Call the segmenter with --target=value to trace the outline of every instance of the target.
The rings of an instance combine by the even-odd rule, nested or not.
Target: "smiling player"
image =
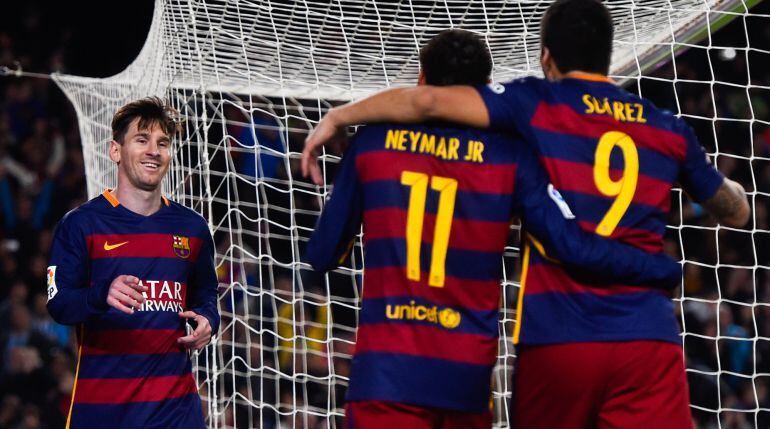
[[[200,349],[208,344],[220,321],[216,303],[216,280],[212,239],[205,221],[200,215],[162,196],[161,185],[171,159],[171,139],[175,133],[174,111],[157,98],[146,98],[124,105],[115,115],[112,122],[113,139],[109,151],[110,159],[117,164],[118,185],[67,214],[56,228],[48,270],[48,310],[58,323],[78,326],[78,364],[66,428],[204,428],[203,414],[187,351]],[[190,335],[185,335],[185,319],[195,328]]]

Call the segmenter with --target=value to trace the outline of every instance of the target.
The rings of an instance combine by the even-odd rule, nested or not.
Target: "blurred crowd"
[[[699,429],[737,429],[770,427],[770,200],[770,73],[770,63],[765,52],[770,51],[770,26],[736,21],[714,37],[714,45],[744,46],[747,35],[755,52],[693,49],[676,58],[676,67],[668,65],[629,87],[663,107],[684,113],[709,152],[720,151],[715,161],[723,173],[743,184],[750,193],[754,216],[745,229],[714,232],[715,221],[685,196],[675,195],[666,251],[685,259],[685,283],[680,318],[686,332],[684,341],[694,414]],[[19,429],[61,428],[68,410],[76,362],[76,341],[73,329],[56,324],[47,313],[45,289],[47,258],[54,226],[65,213],[86,200],[84,167],[75,112],[58,88],[48,79],[0,77],[0,327],[0,428]],[[245,320],[257,329],[270,322],[277,335],[259,337],[264,343],[232,352],[253,367],[281,368],[284,373],[302,372],[306,379],[292,381],[302,387],[282,386],[265,371],[261,381],[245,376],[225,390],[240,391],[243,397],[296,407],[340,408],[344,394],[344,383],[353,337],[352,331],[336,332],[331,342],[331,357],[322,352],[328,315],[335,313],[335,321],[355,318],[349,307],[325,308],[320,279],[304,279],[303,298],[312,304],[298,307],[291,303],[298,286],[289,269],[267,279],[257,264],[238,274],[225,263],[219,270],[221,282],[239,281],[253,285],[268,281],[277,301],[250,301],[252,317]],[[298,175],[294,165],[287,170],[281,152],[300,149],[304,134],[290,131],[285,139],[273,131],[270,115],[238,121],[238,110],[222,114],[231,121],[226,132],[240,142],[230,156],[241,176],[275,178],[279,182]],[[76,70],[77,62],[65,53],[72,30],[60,22],[45,43],[31,43],[49,22],[29,8],[16,22],[5,22],[0,29],[0,66],[45,72]],[[293,197],[297,224],[310,226],[319,201],[309,193],[284,195],[266,188],[263,198],[272,198],[270,207],[279,207]],[[246,404],[234,410],[243,419],[273,427],[290,408],[256,410]],[[299,318],[294,312],[308,312],[305,344],[281,343],[294,332],[290,322]],[[275,240],[270,254],[277,261],[293,261],[295,248],[289,240]],[[254,332],[237,327],[222,332],[222,344],[248,344]],[[289,426],[304,427],[324,426],[324,419],[309,413]],[[291,225],[288,212],[276,210],[269,215],[276,224]],[[245,307],[244,296],[235,296],[224,305]],[[326,287],[361,279],[340,275]],[[310,350],[298,363],[293,347]],[[229,246],[228,237],[216,237],[222,252]],[[263,149],[259,159],[251,155],[257,141]],[[243,309],[225,308],[225,312],[242,314]],[[278,353],[263,353],[264,349],[283,350]],[[260,246],[258,238],[246,248]],[[243,224],[243,229],[265,227]],[[242,123],[253,123],[254,131]]]
[[[0,84],[0,245],[0,327],[0,427],[32,429],[64,427],[63,416],[68,412],[70,393],[73,385],[76,343],[71,329],[55,323],[47,313],[45,292],[47,259],[54,225],[66,212],[85,201],[86,195],[83,161],[75,114],[58,89],[49,80],[1,78]],[[57,55],[53,51],[43,64],[35,60],[37,52],[20,52],[11,34],[0,32],[0,65],[12,65],[17,60],[27,69],[57,70]]]

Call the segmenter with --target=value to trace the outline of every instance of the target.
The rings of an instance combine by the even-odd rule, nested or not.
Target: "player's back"
[[[671,198],[670,192],[675,182],[680,182],[688,193],[699,201],[711,197],[721,183],[721,176],[707,164],[705,153],[684,121],[617,86],[606,78],[594,75],[577,74],[559,81],[526,78],[503,85],[493,85],[481,92],[489,109],[491,125],[496,128],[512,127],[522,132],[527,142],[535,146],[554,186],[558,188],[576,215],[583,229],[616,239],[651,252],[661,252]],[[528,257],[520,341],[529,345],[581,341],[603,341],[651,339],[679,342],[677,326],[670,297],[658,292],[622,285],[596,289],[594,279],[570,277],[561,267],[532,250]]]
[[[360,129],[343,162],[333,192],[348,192],[340,187],[354,179],[359,190],[365,253],[365,278],[356,347],[348,396],[349,400],[384,400],[435,407],[480,412],[488,407],[491,371],[497,355],[501,256],[508,235],[516,170],[514,145],[501,135],[472,129],[421,125],[377,125]],[[328,245],[322,227],[313,238],[319,246]],[[343,221],[343,216],[326,213],[333,207],[327,206],[324,215]],[[345,182],[340,176],[352,178]]]

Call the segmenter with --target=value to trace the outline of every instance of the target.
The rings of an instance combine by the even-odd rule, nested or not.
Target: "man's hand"
[[[303,176],[306,177],[310,176],[313,182],[317,185],[323,185],[323,179],[321,171],[317,161],[320,147],[326,145],[339,145],[343,148],[347,140],[346,128],[345,124],[338,124],[333,110],[330,110],[310,133],[306,139],[304,148],[301,159],[301,167]]]
[[[177,340],[177,343],[181,345],[188,350],[199,350],[205,346],[210,342],[212,334],[212,330],[209,322],[207,318],[192,311],[178,312],[180,318],[189,319],[193,321],[195,328],[192,334],[182,337]]]
[[[146,286],[140,285],[138,277],[127,275],[121,275],[114,279],[109,288],[107,299],[107,304],[118,310],[128,314],[133,314],[135,310],[139,308],[144,303],[145,299],[141,292],[145,292],[149,289]]]

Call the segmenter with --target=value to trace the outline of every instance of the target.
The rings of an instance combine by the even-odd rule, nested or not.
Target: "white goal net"
[[[111,117],[120,105],[148,94],[168,97],[184,117],[185,136],[176,143],[170,178],[164,184],[168,196],[204,215],[216,240],[222,329],[211,345],[195,357],[196,375],[210,428],[341,428],[361,292],[364,287],[361,244],[355,246],[350,264],[321,277],[300,260],[329,188],[313,186],[298,173],[298,160],[305,136],[328,107],[393,85],[414,85],[418,73],[418,48],[442,29],[461,28],[476,32],[487,41],[494,59],[494,81],[539,73],[539,21],[549,1],[295,0],[158,0],[146,43],[138,58],[122,73],[104,80],[55,74],[54,78],[77,109],[90,197],[115,184],[115,168],[107,157]],[[685,263],[685,283],[677,298],[692,395],[692,409],[700,428],[770,427],[770,233],[768,227],[770,200],[770,17],[764,3],[734,0],[607,0],[617,26],[612,75],[629,88],[687,118],[722,171],[746,185],[752,205],[752,221],[744,230],[718,226],[678,190],[671,196],[675,202],[667,238],[668,250]],[[515,354],[510,339],[516,319],[518,243],[513,241],[503,259],[500,357],[493,378],[495,427],[508,427],[511,370]],[[325,175],[332,177],[339,151],[321,157]]]

